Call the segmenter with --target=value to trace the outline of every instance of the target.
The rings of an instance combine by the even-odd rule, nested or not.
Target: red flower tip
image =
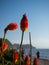
[[[20,23],[20,27],[22,31],[26,31],[28,28],[28,20],[26,14],[24,14],[22,18]]]
[[[3,53],[8,47],[8,45],[5,41],[3,44]]]
[[[23,64],[27,65],[30,65],[30,58],[31,57],[27,56],[25,58],[25,63]]]
[[[34,58],[33,64],[34,63],[36,64],[34,65],[38,65],[38,58]]]
[[[0,40],[0,53],[5,51],[8,47],[8,44],[5,42],[4,41],[2,45],[2,43],[3,39],[1,37]]]
[[[5,32],[7,32],[7,30],[14,30],[18,28],[18,25],[15,23],[11,23],[5,28]]]
[[[16,63],[19,57],[18,52],[15,52],[13,55],[13,59],[15,63]]]

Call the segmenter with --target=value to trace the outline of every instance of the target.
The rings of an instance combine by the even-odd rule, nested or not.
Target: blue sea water
[[[37,50],[38,51],[40,52],[40,58],[43,59],[49,59],[49,49],[32,49],[32,56],[35,57],[36,57]],[[30,53],[28,48],[27,50],[26,48],[25,53],[28,54]]]
[[[40,58],[45,59],[49,59],[49,49],[38,49],[40,53]]]

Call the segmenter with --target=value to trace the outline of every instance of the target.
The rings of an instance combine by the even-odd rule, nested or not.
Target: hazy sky
[[[49,0],[0,0],[0,37],[3,37],[4,32],[4,28],[11,22],[16,22],[18,25],[18,29],[12,32],[13,31],[8,31],[6,37],[8,39],[13,43],[19,43],[19,45],[21,41],[21,37],[22,31],[20,29],[20,22],[23,14],[26,13],[27,17],[28,17],[28,21],[29,25],[28,29],[25,33],[24,35],[23,44],[29,43],[29,32],[31,32],[32,45],[38,48],[49,48]]]

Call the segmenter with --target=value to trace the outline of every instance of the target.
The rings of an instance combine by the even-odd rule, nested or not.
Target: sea
[[[49,61],[49,49],[32,49],[32,56],[35,57],[36,57],[37,50],[38,51],[40,52],[40,59],[48,59]],[[29,49],[26,49],[25,51],[26,55],[30,54],[30,53]]]
[[[40,58],[45,59],[49,59],[49,49],[38,49],[40,53]]]

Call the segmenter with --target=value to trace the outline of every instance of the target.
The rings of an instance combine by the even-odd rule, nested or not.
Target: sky
[[[11,41],[12,44],[17,43],[19,43],[20,45],[21,40],[22,32],[20,28],[20,23],[23,15],[25,12],[28,19],[29,26],[27,31],[24,33],[23,44],[29,44],[29,32],[31,32],[31,41],[33,46],[37,48],[47,48],[48,50],[49,46],[49,0],[0,0],[0,38],[3,37],[4,33],[4,30],[7,25],[12,22],[16,22],[18,25],[18,29],[14,31],[8,31],[6,35],[6,38]]]

